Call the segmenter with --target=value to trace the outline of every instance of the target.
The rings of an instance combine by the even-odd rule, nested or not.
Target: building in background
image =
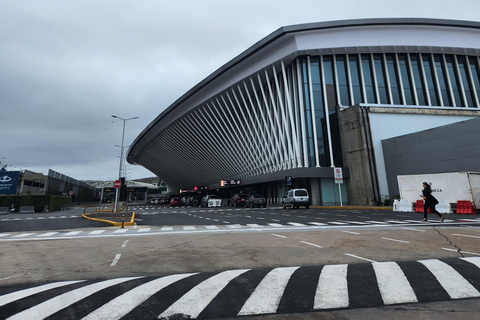
[[[341,194],[344,202],[352,204],[369,204],[388,203],[395,195],[392,176],[396,174],[472,171],[480,171],[479,153],[470,150],[480,150],[480,139],[473,138],[462,144],[464,124],[480,116],[480,23],[476,22],[429,19],[400,19],[351,20],[297,25],[280,28],[217,70],[186,93],[164,111],[141,133],[130,147],[127,156],[128,163],[142,165],[165,181],[171,190],[192,189],[202,186],[215,189],[228,188],[231,192],[262,193],[273,203],[277,203],[289,188],[306,187],[310,192],[312,205],[339,204]],[[343,169],[343,184],[338,184],[334,175],[334,167]],[[469,135],[478,138],[480,127],[473,125]],[[240,181],[240,184],[221,186],[223,181]],[[402,164],[407,154],[415,159]],[[430,130],[443,134],[433,138]],[[391,152],[398,152],[402,157],[396,157]],[[415,153],[407,152],[415,147]]]

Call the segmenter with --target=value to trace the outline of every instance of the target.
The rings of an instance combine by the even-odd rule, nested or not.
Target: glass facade
[[[415,106],[479,108],[480,88],[480,62],[478,56],[415,52],[411,53],[376,53],[309,55],[296,57],[287,63],[279,61],[231,86],[198,105],[162,131],[151,143],[153,148],[160,150],[157,154],[170,154],[168,162],[159,157],[154,159],[171,172],[175,172],[175,166],[192,167],[191,176],[197,175],[201,181],[215,181],[226,177],[240,179],[297,168],[343,166],[343,158],[341,152],[339,128],[336,111],[338,106],[349,106],[361,103],[398,106]]]

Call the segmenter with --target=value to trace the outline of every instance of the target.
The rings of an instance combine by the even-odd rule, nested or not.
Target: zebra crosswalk
[[[278,229],[288,230],[305,229],[326,229],[332,227],[372,227],[379,226],[383,227],[406,226],[424,226],[427,224],[414,220],[397,220],[377,221],[373,220],[365,221],[345,221],[331,221],[319,222],[311,221],[302,223],[296,222],[287,222],[283,223],[279,222],[268,223],[258,224],[260,223],[233,224],[191,225],[165,226],[158,227],[140,226],[132,228],[121,228],[119,229],[109,228],[94,230],[60,231],[36,232],[28,232],[12,233],[10,232],[0,233],[0,241],[40,240],[77,238],[90,237],[104,237],[125,236],[153,234],[183,233],[200,232],[238,232],[254,230],[257,231],[272,231]],[[453,220],[446,219],[443,225],[448,223],[455,224]],[[473,223],[478,223],[480,219],[470,219]]]
[[[165,319],[180,314],[193,319],[208,319],[255,315],[297,313],[336,309],[369,307],[471,298],[480,298],[480,257],[464,257],[452,259],[429,259],[413,261],[385,262],[315,266],[294,266],[269,269],[241,269],[218,272],[174,274],[159,277],[145,276],[126,277],[103,280],[77,280],[48,283],[16,290],[12,287],[0,288],[0,316],[4,319],[96,319]]]

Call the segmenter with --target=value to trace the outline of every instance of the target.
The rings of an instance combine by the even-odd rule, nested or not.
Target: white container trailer
[[[451,204],[455,204],[460,200],[466,200],[471,201],[476,209],[480,209],[480,173],[472,172],[459,172],[455,173],[443,173],[433,174],[411,175],[401,175],[397,176],[401,200],[407,200],[413,203],[422,199],[422,182],[428,182],[432,188],[432,194],[440,201],[446,201]]]

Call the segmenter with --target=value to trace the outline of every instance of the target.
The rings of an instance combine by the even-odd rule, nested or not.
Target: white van
[[[309,195],[307,190],[305,189],[291,189],[293,190],[289,190],[282,200],[282,204],[284,209],[288,207],[294,208],[298,208],[301,206],[305,206],[307,210],[308,208],[309,210]]]

